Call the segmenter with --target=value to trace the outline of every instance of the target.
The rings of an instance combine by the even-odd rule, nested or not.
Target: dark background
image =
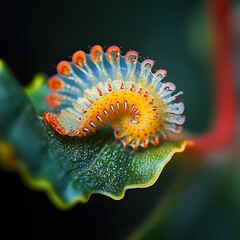
[[[28,84],[36,73],[43,72],[49,76],[55,74],[55,66],[62,59],[70,60],[71,56],[78,48],[88,52],[91,46],[99,44],[106,48],[112,45],[117,45],[121,47],[123,56],[128,50],[133,49],[139,52],[141,61],[147,57],[157,60],[153,70],[156,70],[161,67],[168,70],[167,81],[173,81],[176,85],[178,90],[184,91],[184,102],[186,106],[186,115],[192,116],[186,120],[185,128],[195,132],[201,132],[205,130],[209,122],[208,115],[210,111],[211,79],[211,73],[209,73],[211,52],[210,51],[210,27],[208,5],[202,0],[192,1],[188,0],[156,1],[78,1],[15,1],[11,0],[1,3],[1,36],[0,57],[6,61],[21,83]]]
[[[49,76],[55,73],[56,64],[61,60],[68,59],[76,50],[81,49],[88,52],[91,46],[99,44],[106,48],[112,45],[121,46],[122,54],[131,49],[137,50],[140,54],[140,61],[147,57],[157,60],[154,69],[165,68],[169,71],[167,80],[176,83],[177,89],[185,92],[183,99],[186,107],[187,120],[185,126],[187,130],[196,133],[204,132],[208,127],[211,120],[210,113],[212,106],[211,95],[212,89],[211,76],[210,27],[206,2],[201,0],[143,1],[49,1],[18,1],[8,0],[0,3],[0,58],[4,59],[19,81],[23,85],[29,84],[36,73],[43,72]],[[156,202],[165,192],[174,180],[177,171],[184,166],[174,165],[174,157],[172,162],[166,167],[156,184],[150,188],[146,189],[129,190],[123,200],[115,201],[107,197],[99,195],[93,195],[87,204],[79,204],[69,211],[63,212],[55,208],[44,193],[32,191],[21,182],[18,174],[1,171],[0,176],[1,191],[0,196],[0,215],[3,222],[1,226],[1,235],[5,239],[11,239],[15,236],[22,237],[26,239],[48,239],[64,237],[69,238],[74,236],[79,239],[124,239],[145,219]]]

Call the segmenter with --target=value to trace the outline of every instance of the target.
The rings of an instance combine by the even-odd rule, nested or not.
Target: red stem
[[[213,28],[215,31],[213,35],[213,60],[216,94],[215,105],[215,116],[214,125],[211,131],[205,135],[193,139],[195,143],[193,147],[194,150],[204,153],[220,149],[229,145],[234,138],[234,134],[236,129],[237,111],[237,100],[235,78],[233,58],[233,51],[232,47],[233,45],[230,18],[230,0],[211,0],[211,14],[213,21]]]

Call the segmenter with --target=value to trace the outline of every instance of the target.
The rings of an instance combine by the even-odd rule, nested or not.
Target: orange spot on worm
[[[121,84],[120,89],[124,89],[124,85],[123,80],[121,80]]]
[[[82,67],[86,62],[86,55],[84,51],[78,50],[80,51],[77,51],[73,54],[72,59],[72,60],[77,66]]]
[[[142,141],[143,143],[144,148],[147,148],[148,146],[148,142],[145,140]]]
[[[66,135],[66,133],[65,129],[58,121],[56,116],[55,115],[55,114],[47,112],[45,112],[43,117],[45,121],[50,123],[57,132],[62,135]]]
[[[106,54],[107,52],[108,59],[111,61],[117,61],[120,57],[120,48],[117,46],[112,46],[108,48]],[[115,56],[113,56],[113,53],[115,53]]]
[[[142,62],[142,66],[152,69],[153,65],[154,65],[155,61],[151,59],[146,59]]]
[[[155,146],[159,144],[159,139],[155,137],[153,137],[153,141]]]
[[[67,61],[62,61],[58,63],[57,67],[57,71],[60,75],[67,76],[72,72],[72,69],[69,62]]]
[[[53,108],[57,107],[61,105],[61,99],[59,95],[55,93],[50,93],[47,97],[47,98],[46,100],[48,105],[52,108]]]
[[[56,77],[51,77],[48,82],[48,87],[53,91],[57,91],[61,90],[64,86],[64,83],[60,78]]]
[[[90,53],[92,60],[97,62],[101,60],[102,58],[103,49],[102,48],[100,45],[96,45],[91,48]]]
[[[130,52],[129,50],[126,54],[126,61],[129,63],[135,63],[137,61],[138,57],[138,53],[136,51],[132,50]]]

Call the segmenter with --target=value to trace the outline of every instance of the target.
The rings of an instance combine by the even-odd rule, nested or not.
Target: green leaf
[[[165,143],[157,147],[153,147],[135,152],[131,149],[125,149],[120,142],[114,141],[112,129],[106,129],[91,136],[82,138],[62,136],[55,132],[51,126],[44,122],[42,118],[37,116],[34,108],[29,99],[7,68],[2,60],[0,62],[0,99],[2,106],[0,110],[0,115],[3,116],[0,120],[0,135],[7,149],[11,156],[15,155],[18,160],[14,164],[21,173],[26,182],[32,186],[39,189],[45,190],[56,205],[62,208],[67,208],[74,205],[77,202],[86,202],[93,193],[100,193],[109,196],[114,199],[122,199],[126,190],[132,188],[141,188],[151,186],[158,178],[163,168],[171,158],[174,153],[183,151],[188,141],[172,142]],[[37,105],[35,94],[41,95],[45,90],[43,84],[40,84],[41,91],[37,87],[34,91],[27,90],[29,97],[35,101],[34,105]],[[42,111],[40,108],[36,107],[38,112]],[[2,159],[4,159],[3,151],[1,151]]]
[[[25,91],[34,106],[35,110],[36,110],[37,114],[42,115],[47,111],[50,111],[50,106],[49,108],[46,102],[46,97],[50,92],[49,88],[47,86],[47,79],[46,75],[42,74],[37,74],[33,79],[32,83],[25,87]]]

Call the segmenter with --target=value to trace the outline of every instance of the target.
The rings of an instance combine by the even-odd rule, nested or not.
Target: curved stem
[[[193,147],[194,150],[204,153],[222,148],[230,144],[232,139],[233,139],[236,128],[237,112],[237,99],[235,82],[235,78],[233,58],[233,49],[232,34],[230,26],[230,0],[211,0],[211,14],[213,22],[213,27],[214,31],[213,38],[213,60],[215,83],[216,92],[215,107],[215,116],[214,125],[211,131],[205,135],[194,138],[195,143]]]

